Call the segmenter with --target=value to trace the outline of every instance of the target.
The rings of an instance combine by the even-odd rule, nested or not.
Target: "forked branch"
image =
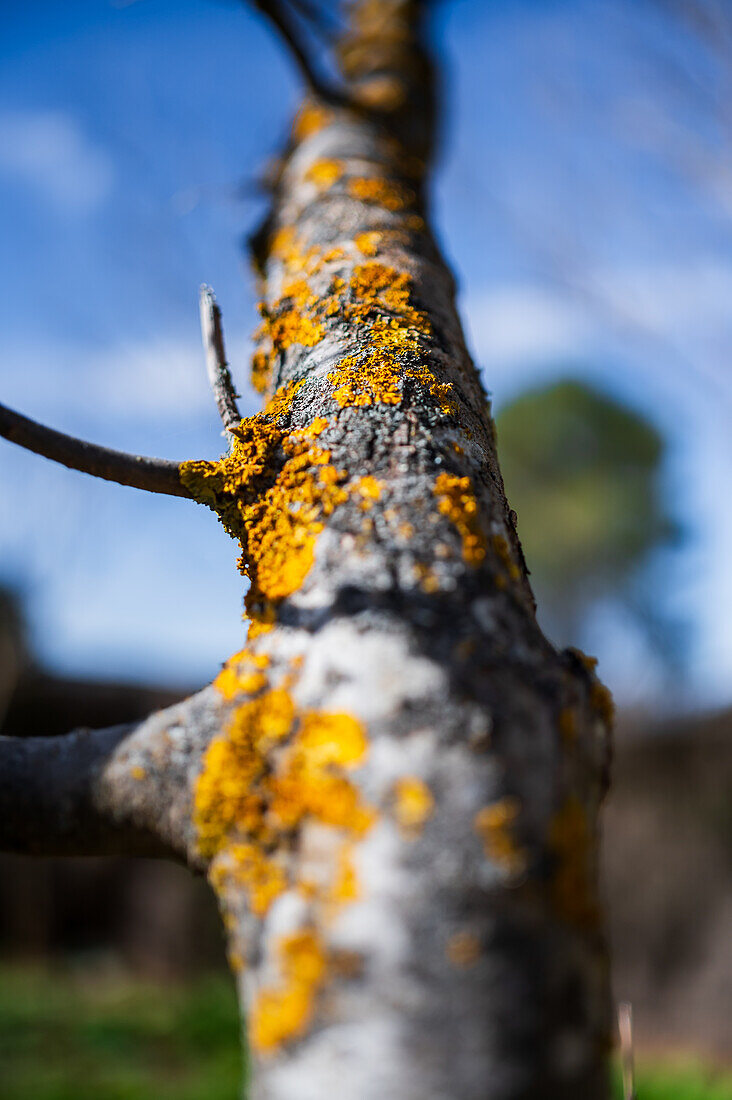
[[[290,51],[310,91],[319,99],[334,106],[347,105],[348,101],[344,94],[324,81],[317,72],[299,34],[296,26],[287,9],[287,5],[279,0],[252,0],[254,6],[266,16]]]
[[[0,436],[28,450],[68,467],[112,482],[166,495],[185,497],[191,496],[180,481],[178,464],[172,461],[141,456],[109,449],[65,434],[40,424],[0,404]]]

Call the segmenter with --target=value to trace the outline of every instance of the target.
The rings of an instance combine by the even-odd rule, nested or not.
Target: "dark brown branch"
[[[180,482],[178,464],[171,461],[140,456],[110,449],[75,438],[40,424],[0,404],[0,436],[26,449],[70,468],[116,483],[166,495],[189,497],[189,493]]]
[[[123,725],[97,731],[81,730],[57,737],[0,737],[0,850],[22,854],[67,855],[167,855],[169,850],[157,837],[129,821],[115,821],[112,812],[100,812],[98,804],[100,781],[104,768],[120,745],[136,727]]]
[[[236,396],[225,353],[221,317],[221,312],[211,288],[203,284],[200,291],[200,315],[202,335],[206,358],[208,377],[224,427],[235,434],[242,418],[237,405]]]
[[[316,71],[304,46],[294,23],[283,4],[278,0],[252,0],[255,7],[265,15],[289,49],[310,91],[318,98],[332,105],[346,105],[348,101],[343,93],[324,82]]]
[[[191,821],[192,784],[209,741],[220,732],[222,719],[220,696],[210,687],[164,710],[157,710],[140,722],[95,730],[82,729],[56,736],[0,737],[0,850],[20,854],[67,855],[105,855],[120,854],[184,859],[196,867],[199,863]]]
[[[326,37],[333,38],[342,29],[338,22],[335,12],[327,8],[321,8],[309,0],[291,0],[291,4],[309,24],[313,27],[314,31]]]

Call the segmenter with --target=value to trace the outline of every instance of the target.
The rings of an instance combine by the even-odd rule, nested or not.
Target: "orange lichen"
[[[277,422],[286,415],[302,382],[279,388],[263,412],[242,422],[230,453],[216,462],[188,462],[181,465],[181,480],[194,497],[215,510],[229,533],[240,540],[242,551],[241,568],[252,581],[248,604],[263,600],[278,601],[297,590],[312,566],[316,539],[323,527],[323,520],[348,498],[345,472],[330,464],[330,453],[314,442],[328,424],[320,417],[304,429],[288,432]]]
[[[406,89],[403,81],[395,75],[384,75],[373,76],[367,81],[359,83],[354,90],[354,99],[362,106],[372,109],[390,112],[397,110],[404,105],[406,98]]]
[[[193,817],[199,853],[211,861],[210,876],[213,887],[224,899],[234,886],[244,889],[253,913],[264,916],[273,900],[288,887],[288,877],[279,857],[287,850],[287,841],[307,818],[344,831],[349,837],[363,835],[374,821],[374,811],[365,803],[348,773],[363,761],[368,748],[364,728],[351,715],[316,711],[298,711],[286,686],[265,691],[237,706],[223,735],[212,741],[204,757],[203,769],[196,784]],[[233,697],[229,677],[247,665],[241,658],[258,657],[253,654],[238,654],[217,680],[217,686],[227,700]],[[355,877],[331,896],[342,901],[355,890]],[[246,675],[239,679],[239,694],[247,693]]]
[[[608,688],[598,680],[594,680],[590,690],[590,703],[593,708],[607,726],[611,726],[614,720],[615,708],[612,695]]]
[[[326,977],[326,953],[315,931],[306,929],[281,937],[278,944],[278,957],[282,980],[279,986],[260,990],[255,1000],[249,1019],[249,1038],[254,1049],[261,1053],[270,1052],[305,1033],[310,1025],[314,1011],[316,996]]]
[[[456,967],[465,968],[472,966],[478,961],[481,952],[480,941],[476,935],[468,931],[459,931],[450,937],[446,947],[446,954],[449,961]]]
[[[595,928],[599,919],[599,909],[595,889],[592,855],[594,847],[586,812],[577,798],[573,796],[568,798],[552,820],[549,833],[549,847],[556,861],[551,883],[551,893],[555,910],[560,918],[581,927]]]
[[[302,141],[323,129],[332,119],[332,111],[320,105],[310,102],[305,102],[298,113],[293,126],[293,135],[297,141]]]
[[[264,815],[269,783],[267,755],[273,746],[289,734],[295,719],[295,705],[286,689],[276,688],[244,703],[236,709],[224,734],[211,742],[204,757],[203,768],[196,784],[193,820],[196,831],[198,848],[203,856],[212,857],[226,846],[234,835],[253,837],[260,841],[272,836]]]
[[[368,510],[374,503],[380,499],[384,487],[384,483],[369,475],[364,475],[355,482],[353,486],[353,493],[361,496],[360,506],[362,510]]]
[[[486,537],[481,527],[478,514],[478,504],[470,478],[443,473],[437,476],[433,492],[438,499],[438,508],[457,528],[462,540],[463,557],[468,564],[478,566],[485,558],[487,546]]]
[[[331,899],[339,906],[357,900],[359,896],[359,887],[358,878],[354,864],[352,850],[353,845],[349,842],[341,847],[338,858],[337,872],[331,890]]]
[[[507,796],[492,804],[484,807],[475,815],[473,826],[482,841],[486,855],[501,868],[510,874],[515,874],[524,870],[526,859],[525,854],[518,843],[514,834],[514,827],[520,812],[520,804],[517,799]]]
[[[429,594],[439,591],[440,587],[440,581],[438,576],[430,566],[422,562],[417,562],[414,566],[415,575],[422,590]]]
[[[509,545],[505,537],[501,535],[494,535],[492,539],[493,548],[496,554],[508,573],[509,578],[513,581],[519,580],[521,575],[520,569],[513,558]]]
[[[381,206],[390,211],[397,212],[413,204],[415,200],[414,193],[398,181],[384,179],[379,177],[358,177],[348,180],[347,189],[351,197],[363,202]]]
[[[215,683],[225,699],[245,698],[234,711],[224,733],[210,742],[195,789],[193,818],[200,855],[209,859],[209,878],[223,905],[228,929],[233,933],[237,924],[231,914],[230,899],[244,892],[251,913],[262,918],[282,892],[295,887],[329,919],[334,909],[355,899],[360,893],[352,856],[353,840],[368,831],[376,816],[349,775],[366,757],[368,746],[364,727],[350,714],[297,709],[288,688],[299,662],[292,661],[292,670],[277,687],[267,689],[249,699],[251,671],[267,680],[268,655],[245,650],[231,658]],[[313,929],[305,928],[282,938],[277,946],[282,982],[258,994],[250,1021],[250,1035],[254,1048],[265,1053],[305,1033],[312,1019],[316,996],[327,975],[325,951]],[[330,883],[296,881],[293,857],[300,829],[307,820],[335,828],[342,839]]]
[[[340,179],[343,173],[343,167],[341,163],[335,160],[322,159],[314,162],[308,169],[305,175],[306,180],[315,184],[319,189],[324,190],[329,188]]]
[[[420,831],[433,812],[434,806],[434,798],[428,786],[419,777],[407,776],[396,781],[393,790],[393,802],[394,814],[401,829],[409,834],[415,834]]]
[[[147,772],[145,768],[139,765],[135,765],[130,769],[130,774],[132,778],[139,781],[145,779],[147,775]]]
[[[560,710],[558,718],[558,726],[561,737],[564,743],[569,746],[575,742],[577,735],[577,721],[575,709],[571,707],[565,707]]]
[[[269,785],[271,793],[270,813],[278,828],[293,829],[308,815],[324,824],[346,829],[355,834],[364,834],[374,821],[373,811],[364,804],[358,789],[345,773],[362,761],[368,747],[362,726],[347,714],[325,714],[321,712],[307,712],[302,716],[299,730],[288,749],[278,773],[273,776]]]
[[[272,356],[263,350],[258,350],[253,354],[251,362],[251,380],[253,388],[259,393],[264,394],[268,389],[271,383],[273,368]]]
[[[354,239],[355,246],[365,255],[373,257],[377,254],[383,235],[380,231],[366,231],[356,235]]]
[[[423,338],[430,335],[431,327],[425,314],[411,304],[411,279],[409,275],[381,263],[374,262],[356,266],[347,288],[348,297],[339,310],[344,319],[368,327],[368,337],[364,348],[357,354],[342,359],[338,368],[328,374],[328,378],[334,385],[333,397],[341,407],[370,405],[378,403],[397,405],[402,402],[402,387],[406,379],[415,382],[427,389],[445,414],[453,414],[456,407],[451,398],[452,384],[440,382],[426,365],[405,363],[405,357],[421,355]]]
[[[212,887],[219,896],[226,896],[235,887],[243,888],[251,911],[258,916],[264,916],[275,899],[286,889],[288,882],[285,870],[273,857],[268,857],[257,845],[250,843],[235,843],[227,846],[220,857],[213,862],[209,876]]]

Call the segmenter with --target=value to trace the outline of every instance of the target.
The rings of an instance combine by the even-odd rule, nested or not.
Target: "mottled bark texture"
[[[264,298],[253,377],[269,396],[263,412],[239,424],[230,453],[216,463],[190,462],[180,469],[186,491],[215,510],[242,547],[242,568],[249,577],[249,639],[207,692],[101,750],[105,764],[90,760],[94,781],[78,794],[82,806],[205,867],[220,901],[247,1016],[257,1100],[553,1100],[606,1098],[609,1003],[606,961],[596,890],[597,817],[606,782],[610,704],[586,657],[553,649],[536,625],[532,594],[498,468],[491,414],[455,313],[453,283],[426,221],[424,183],[433,138],[432,83],[422,44],[421,5],[403,0],[366,0],[355,5],[339,57],[352,107],[307,101],[299,115],[274,188],[271,216],[254,242]]]

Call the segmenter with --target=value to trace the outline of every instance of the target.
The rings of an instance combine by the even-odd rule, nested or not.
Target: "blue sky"
[[[458,277],[468,338],[498,407],[528,384],[570,372],[593,381],[651,416],[671,440],[665,478],[674,511],[690,534],[673,575],[673,602],[692,627],[690,703],[728,702],[732,648],[725,612],[732,606],[732,518],[725,496],[732,468],[729,426],[732,403],[732,140],[722,106],[730,97],[729,34],[705,34],[659,0],[507,0],[501,3],[455,0],[440,5],[436,30],[446,83],[445,133],[433,192],[437,229]],[[65,4],[29,0],[0,14],[0,248],[6,291],[0,298],[0,399],[63,430],[119,448],[177,459],[216,455],[222,442],[201,359],[196,298],[202,280],[213,285],[223,309],[229,350],[247,412],[259,404],[247,385],[248,339],[256,322],[252,284],[240,245],[265,208],[255,180],[267,157],[277,152],[299,95],[298,77],[265,26],[241,4],[219,0],[68,0]],[[0,445],[0,577],[22,587],[37,651],[54,667],[73,674],[202,683],[241,641],[241,579],[235,571],[235,547],[203,508],[94,481]],[[630,643],[608,630],[596,639],[609,681],[631,702],[652,692],[655,680]]]

